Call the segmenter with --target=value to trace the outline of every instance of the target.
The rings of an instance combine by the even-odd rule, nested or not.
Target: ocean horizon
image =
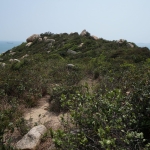
[[[5,52],[23,43],[23,41],[0,41],[0,54]]]

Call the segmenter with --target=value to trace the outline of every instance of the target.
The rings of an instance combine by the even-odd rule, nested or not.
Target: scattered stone
[[[98,37],[93,35],[93,37],[92,35],[93,39],[98,40],[99,38]]]
[[[40,141],[42,137],[47,130],[45,126],[43,125],[40,125],[33,127],[21,140],[17,142],[16,147],[17,149],[24,150],[28,150],[26,149],[31,150],[36,150],[36,149],[40,143]]]
[[[41,37],[40,36],[39,34],[33,34],[33,35],[29,37],[26,39],[27,43],[32,42],[37,39]]]
[[[32,42],[30,42],[26,44],[27,47],[31,46]]]
[[[70,54],[76,55],[77,53],[78,52],[68,49],[67,53]]]
[[[127,43],[127,46],[133,48],[134,48],[134,45],[131,43]]]

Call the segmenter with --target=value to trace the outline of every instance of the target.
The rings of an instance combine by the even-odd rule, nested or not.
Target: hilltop
[[[6,132],[10,134],[17,130],[21,136],[25,135],[31,128],[26,121],[24,117],[25,110],[37,107],[41,99],[47,95],[49,104],[48,111],[57,115],[63,114],[69,117],[62,117],[61,128],[57,131],[51,129],[45,132],[40,145],[43,145],[52,139],[56,149],[94,149],[149,149],[150,135],[149,111],[150,107],[149,99],[150,97],[149,88],[150,76],[149,72],[150,62],[150,52],[148,48],[144,47],[138,47],[135,43],[122,39],[111,41],[91,35],[88,31],[83,30],[80,34],[76,32],[68,34],[68,33],[55,34],[48,32],[40,34],[34,34],[28,37],[25,42],[18,46],[11,49],[0,55],[0,130],[0,144],[6,149],[10,148],[11,142],[6,141],[2,138]],[[38,146],[38,149],[48,149],[47,147]]]

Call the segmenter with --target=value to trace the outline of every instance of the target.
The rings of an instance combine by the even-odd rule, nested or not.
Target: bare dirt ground
[[[56,128],[58,128],[56,127],[60,125],[60,116],[58,116],[55,114],[49,111],[49,100],[50,96],[48,95],[46,95],[46,96],[38,100],[38,102],[37,107],[27,109],[24,114],[24,118],[27,122],[28,125],[32,127],[36,125],[42,124],[48,127]]]

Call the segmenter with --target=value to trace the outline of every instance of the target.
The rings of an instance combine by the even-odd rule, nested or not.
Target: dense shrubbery
[[[85,149],[89,150],[100,149],[105,149],[110,150],[115,149],[119,150],[128,149],[146,149],[145,145],[150,142],[150,131],[149,112],[150,108],[149,81],[150,53],[147,48],[137,48],[139,47],[129,48],[127,45],[127,41],[120,45],[113,41],[109,41],[102,39],[95,40],[88,34],[85,36],[81,36],[77,33],[69,34],[53,34],[49,32],[40,35],[42,37],[47,36],[48,38],[55,39],[55,43],[53,43],[52,47],[48,47],[48,43],[35,41],[30,47],[25,47],[26,43],[23,43],[19,46],[13,49],[14,55],[10,55],[10,50],[0,56],[4,60],[0,61],[6,64],[5,68],[0,66],[2,71],[0,73],[0,125],[1,129],[0,136],[0,144],[4,144],[2,137],[5,131],[12,131],[16,126],[24,135],[26,131],[24,122],[19,114],[21,114],[20,105],[25,105],[25,107],[32,107],[36,106],[38,98],[47,94],[51,94],[51,106],[50,110],[58,113],[61,112],[67,112],[71,115],[68,121],[62,120],[64,127],[63,131],[59,130],[56,132],[52,133],[55,143],[59,149]],[[94,93],[88,92],[88,86],[83,88],[80,84],[80,80],[89,78],[98,82],[93,92]],[[76,55],[68,55],[67,52],[68,49],[78,52]],[[9,59],[19,59],[21,62],[9,62]],[[73,64],[75,67],[71,69],[67,68],[67,64]],[[25,54],[29,54],[27,58],[21,59]],[[79,47],[80,43],[84,43],[82,47]]]

